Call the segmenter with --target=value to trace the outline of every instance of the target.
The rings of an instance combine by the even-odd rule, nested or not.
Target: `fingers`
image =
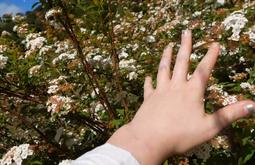
[[[192,49],[192,34],[190,30],[185,30],[184,32],[183,30],[182,37],[181,46],[177,55],[176,63],[175,63],[172,80],[183,81],[187,81],[187,75],[189,64],[189,60]]]
[[[154,89],[152,83],[152,78],[149,76],[148,75],[145,79],[144,88],[144,100],[145,100],[153,93]]]
[[[200,63],[199,64],[196,69],[190,81],[192,81],[199,86],[203,90],[202,93],[203,95],[211,72],[217,60],[218,54],[219,56],[220,47],[218,43],[213,43],[210,47],[207,53]]]
[[[213,114],[208,116],[209,120],[210,128],[209,130],[210,130],[211,137],[215,136],[219,131],[236,120],[251,114],[251,113],[255,112],[255,102],[248,100],[244,101],[241,101],[227,106],[219,110]]]
[[[159,66],[157,77],[157,87],[160,87],[170,82],[170,67],[172,52],[172,47],[173,47],[172,43],[169,43],[167,47],[165,49],[162,56]]]

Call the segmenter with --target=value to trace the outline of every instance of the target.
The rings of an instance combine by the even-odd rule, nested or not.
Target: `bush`
[[[187,28],[192,29],[194,46],[191,58],[190,76],[206,52],[207,46],[216,41],[221,43],[221,54],[210,78],[205,95],[205,108],[208,114],[223,106],[245,99],[254,99],[255,93],[255,65],[254,61],[255,39],[254,13],[255,11],[254,2],[231,1],[222,3],[211,1],[174,1],[166,0],[154,1],[150,0],[144,1],[109,1],[105,0],[79,1],[42,0],[33,6],[37,8],[31,13],[24,15],[9,16],[5,14],[5,19],[1,19],[0,56],[0,142],[1,165],[9,161],[13,161],[17,164],[23,160],[23,164],[57,164],[63,160],[68,159],[73,160],[85,152],[105,142],[116,129],[131,120],[143,100],[143,83],[145,75],[150,74],[155,78],[160,57],[165,46],[172,41],[175,45],[175,56],[180,44],[180,35],[182,30]],[[181,156],[172,157],[163,164],[250,164],[255,161],[254,151],[255,121],[253,115],[234,123],[213,139]],[[21,147],[24,155],[19,155]],[[67,160],[61,164],[67,164],[71,162]],[[17,159],[13,159],[11,155],[15,155]]]

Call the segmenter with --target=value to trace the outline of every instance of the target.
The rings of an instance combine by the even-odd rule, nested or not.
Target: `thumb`
[[[208,116],[210,121],[211,122],[209,122],[212,127],[211,132],[212,133],[212,137],[215,135],[222,129],[233,122],[243,117],[250,115],[255,112],[255,102],[254,102],[250,100],[244,100],[246,101],[241,101],[227,106],[220,109],[212,115]]]

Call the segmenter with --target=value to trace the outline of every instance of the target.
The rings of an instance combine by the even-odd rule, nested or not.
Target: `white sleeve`
[[[100,146],[84,154],[77,159],[72,162],[71,165],[140,165],[140,163],[127,151],[123,149],[113,145],[107,143],[105,144]]]

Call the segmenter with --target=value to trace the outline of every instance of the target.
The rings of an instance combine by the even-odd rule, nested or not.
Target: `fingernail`
[[[182,35],[186,35],[191,32],[189,29],[185,29],[187,30],[182,30]]]
[[[212,47],[214,47],[214,48],[218,47],[219,43],[218,42],[214,42],[213,44],[212,42]]]
[[[173,43],[171,41],[165,48],[165,49],[169,48],[173,48]]]
[[[254,106],[251,104],[249,104],[245,106],[245,109],[250,113],[254,113],[255,111]]]

